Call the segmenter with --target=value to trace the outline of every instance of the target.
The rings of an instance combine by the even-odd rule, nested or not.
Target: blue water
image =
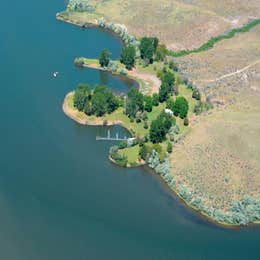
[[[55,13],[66,8],[63,0],[26,1],[1,2],[0,31],[0,78],[1,96],[0,109],[1,113],[0,144],[0,259],[8,260],[53,259],[205,259],[260,259],[260,228],[250,228],[235,230],[223,229],[209,223],[184,206],[174,197],[157,177],[144,168],[138,168],[129,170],[116,167],[106,159],[111,143],[95,141],[96,134],[105,134],[105,129],[101,128],[80,126],[65,116],[61,108],[64,96],[80,82],[87,82],[92,85],[99,83],[106,84],[117,92],[127,91],[134,82],[126,82],[108,74],[86,69],[77,69],[73,64],[74,58],[78,56],[98,57],[102,48],[109,48],[116,59],[119,55],[122,45],[114,36],[96,29],[81,29],[55,20]],[[52,72],[58,70],[60,73],[58,78],[52,79]],[[124,134],[122,129],[117,127],[111,131]]]

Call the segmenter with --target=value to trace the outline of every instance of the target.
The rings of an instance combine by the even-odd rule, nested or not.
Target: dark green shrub
[[[189,120],[186,116],[184,119],[184,126],[188,126],[189,124]]]
[[[167,147],[167,151],[168,153],[172,153],[172,149],[173,151],[172,147],[172,143],[170,142],[168,142]]]
[[[125,149],[127,146],[127,142],[125,141],[121,141],[119,144],[119,149]]]

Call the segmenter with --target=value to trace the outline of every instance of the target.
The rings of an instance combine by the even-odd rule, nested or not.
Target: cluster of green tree
[[[144,60],[149,64],[152,64],[154,60],[157,61],[164,61],[168,52],[168,51],[165,45],[161,44],[159,44],[159,42],[158,38],[154,37],[143,37],[140,42],[139,48],[141,57]]]
[[[146,143],[144,143],[144,144],[140,146],[139,153],[140,160],[141,159],[147,162],[151,156],[154,150],[158,155],[158,158],[160,162],[163,162],[165,160],[166,156],[166,154],[162,147],[159,143],[152,144]]]
[[[166,140],[166,135],[170,129],[172,125],[176,123],[176,119],[167,113],[166,113],[163,111],[151,124],[149,133],[150,141],[153,143],[158,143],[162,142]]]
[[[101,116],[105,114],[106,113],[111,113],[116,110],[119,106],[120,105],[120,101],[118,97],[113,94],[111,90],[104,86],[100,86],[100,85],[95,86],[94,90],[92,91],[87,84],[79,84],[78,87],[75,92],[74,99],[74,106],[80,111],[82,111],[88,115],[92,115]]]
[[[134,88],[131,88],[127,95],[126,102],[126,111],[125,111],[128,116],[132,118],[135,118],[137,114],[137,112],[143,112],[144,110],[144,96],[140,93],[138,89]]]
[[[123,49],[120,55],[120,62],[126,66],[126,69],[130,70],[134,67],[135,63],[136,51],[135,47],[133,45],[129,45],[124,48]]]
[[[142,59],[151,64],[154,60],[158,61],[162,61],[165,60],[167,53],[167,49],[165,45],[159,45],[159,41],[158,38],[152,37],[145,37],[141,39],[141,41],[139,47],[140,54]],[[120,62],[125,65],[128,70],[130,70],[134,67],[135,63],[136,54],[136,50],[135,46],[131,45],[127,45],[122,51],[120,57]]]
[[[168,109],[172,110],[175,116],[178,116],[183,119],[187,117],[189,109],[189,104],[186,98],[182,96],[178,96],[174,102],[174,100],[170,98],[167,102],[166,104]]]
[[[177,91],[178,90],[174,87],[175,79],[174,75],[172,72],[168,71],[163,71],[160,76],[160,78],[162,82],[159,92],[159,100],[161,103],[166,101],[169,97],[170,95],[174,94],[178,94]]]
[[[141,40],[139,48],[141,56],[141,58],[147,62],[148,63],[152,64],[154,59],[154,56],[156,52],[159,42],[158,38],[154,37],[143,37]]]

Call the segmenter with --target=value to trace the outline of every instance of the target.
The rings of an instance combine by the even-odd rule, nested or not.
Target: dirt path
[[[201,80],[201,82],[214,82],[219,81],[226,78],[239,74],[245,71],[259,63],[260,63],[260,59],[258,59],[258,60],[244,67],[243,68],[232,73],[226,74],[218,78],[213,79],[209,80]]]
[[[161,85],[161,80],[155,75],[147,73],[139,72],[138,70],[134,68],[133,70],[129,72],[129,76],[130,75],[134,77],[138,78],[149,83],[151,86],[152,87],[151,94],[156,93],[158,93]]]

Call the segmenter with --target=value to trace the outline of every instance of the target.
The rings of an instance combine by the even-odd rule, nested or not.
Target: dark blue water
[[[98,57],[102,48],[110,48],[114,58],[119,56],[122,45],[116,38],[107,33],[94,29],[83,30],[55,20],[55,13],[65,8],[63,0],[25,1],[1,2],[0,31],[0,78],[1,96],[0,109],[1,113],[0,144],[0,259],[8,260],[53,259],[213,259],[260,259],[260,228],[250,228],[239,230],[229,230],[220,228],[208,223],[182,205],[176,198],[172,196],[156,176],[141,168],[128,170],[116,167],[107,160],[107,154],[111,143],[95,141],[96,134],[105,133],[105,129],[78,125],[64,115],[61,108],[64,96],[80,82],[87,82],[91,84],[104,83],[117,92],[127,91],[134,83],[122,81],[110,75],[87,69],[81,70],[74,67],[73,61],[76,56]],[[57,79],[51,78],[52,72],[57,70],[61,73]]]

